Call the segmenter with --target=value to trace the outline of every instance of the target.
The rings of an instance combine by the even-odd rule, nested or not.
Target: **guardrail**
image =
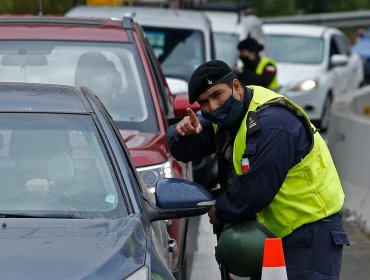
[[[333,13],[324,13],[320,14],[300,15],[288,16],[276,17],[262,18],[263,23],[294,23],[311,24],[315,24],[335,27],[340,28],[349,27],[366,26],[370,26],[370,10],[364,10],[362,11],[341,12]]]
[[[345,202],[345,208],[354,216],[356,220],[365,231],[366,233],[370,233],[370,117],[369,113],[370,99],[370,85],[348,94],[335,101],[333,105],[329,129],[327,134],[328,144],[336,166],[346,195]]]

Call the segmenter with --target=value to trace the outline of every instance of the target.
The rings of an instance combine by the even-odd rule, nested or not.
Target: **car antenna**
[[[43,5],[43,1],[41,0],[39,0],[39,12],[38,16],[43,16],[43,10],[42,12]]]

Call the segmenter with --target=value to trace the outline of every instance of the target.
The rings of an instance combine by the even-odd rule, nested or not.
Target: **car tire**
[[[319,123],[319,127],[321,131],[326,132],[329,126],[331,111],[332,101],[332,97],[330,93],[329,93],[326,98],[323,106],[323,110],[320,122]]]

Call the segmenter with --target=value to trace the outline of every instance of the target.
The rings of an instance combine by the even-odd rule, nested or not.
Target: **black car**
[[[135,168],[124,141],[114,123],[98,98],[83,87],[13,83],[0,83],[0,171],[2,179],[0,183],[0,220],[1,224],[0,245],[1,279],[12,279],[174,279],[171,273],[171,256],[168,246],[168,235],[163,220],[205,214],[213,201],[212,196],[202,187],[194,183],[180,179],[162,179],[156,184],[155,194],[149,192]]]

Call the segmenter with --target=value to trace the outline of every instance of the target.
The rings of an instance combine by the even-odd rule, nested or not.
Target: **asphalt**
[[[200,217],[191,218],[189,221],[187,255],[187,262],[188,266],[187,270],[188,280],[219,280],[220,278],[217,264],[214,258],[214,248],[216,244],[216,239],[211,230],[207,214]],[[366,235],[355,221],[354,217],[349,216],[346,212],[344,216],[345,223],[345,227],[350,237],[351,245],[344,248],[342,261],[341,280],[370,280],[370,235]]]

